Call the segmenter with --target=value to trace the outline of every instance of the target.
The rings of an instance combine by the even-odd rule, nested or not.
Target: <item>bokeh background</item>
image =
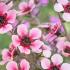
[[[58,17],[57,13],[54,11],[53,6],[51,1],[55,1],[54,0],[50,0],[48,5],[44,7],[41,7],[40,9],[40,13],[38,19],[39,17],[40,22],[42,22],[43,23],[48,21],[49,15],[52,16],[57,16]],[[1,57],[1,52],[3,48],[8,48],[8,46],[11,41],[11,37],[9,35],[6,34],[0,35],[0,62],[2,58]],[[65,27],[67,31],[69,36],[70,36],[70,23],[64,23],[65,25]],[[13,0],[14,2],[14,7],[16,8],[18,6],[19,2],[23,1],[25,0]],[[65,58],[64,56],[64,61],[67,62],[69,62],[70,64],[70,56],[69,58]],[[6,67],[1,65],[0,68],[0,70],[7,70],[4,68]],[[0,0],[1,1],[7,2],[9,0]],[[23,18],[26,19],[28,17]]]

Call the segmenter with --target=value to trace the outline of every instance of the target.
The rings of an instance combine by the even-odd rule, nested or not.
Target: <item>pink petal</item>
[[[28,29],[26,25],[25,24],[21,24],[17,27],[17,31],[18,35],[22,37],[23,36],[27,35],[28,33]]]
[[[18,46],[19,49],[21,53],[30,54],[30,49],[26,48],[22,46]]]
[[[60,52],[61,51],[64,50],[65,46],[64,45],[64,41],[59,41],[56,45],[56,46]]]
[[[58,12],[60,12],[64,10],[63,6],[59,3],[56,3],[54,6],[54,10]]]
[[[12,30],[13,29],[11,24],[8,24],[4,26],[5,27],[0,28],[0,34],[3,34],[8,32]]]
[[[37,39],[41,38],[41,34],[42,34],[41,30],[37,28],[32,28],[30,31],[29,36],[33,39]]]
[[[42,41],[38,40],[37,40],[33,42],[31,46],[32,51],[36,52],[38,50],[42,47],[43,43]]]
[[[61,70],[70,70],[70,64],[68,63],[63,63],[61,67]]]
[[[61,52],[63,56],[68,57],[70,56],[70,53],[66,53],[63,51]]]
[[[12,1],[8,4],[7,5],[8,10],[12,8],[13,6],[13,1]]]
[[[9,51],[12,51],[18,47],[14,46],[11,42],[9,45]]]
[[[11,61],[7,63],[6,68],[8,70],[18,70],[17,63],[15,61]]]
[[[23,12],[28,5],[28,4],[29,3],[23,2],[19,4],[19,10]]]
[[[50,64],[51,64],[49,59],[45,58],[44,57],[41,61],[41,65],[43,69],[49,69],[50,68]]]
[[[5,13],[8,9],[7,10],[7,5],[5,3],[1,2],[0,3],[0,13]]]
[[[18,46],[20,45],[20,40],[18,36],[16,35],[12,35],[12,44],[17,47]]]
[[[65,5],[70,1],[66,0],[57,0],[57,2],[63,4],[61,5]]]
[[[51,51],[49,50],[43,50],[43,55],[48,58],[51,56]]]
[[[15,10],[11,10],[7,12],[7,15],[8,23],[15,23],[16,19],[16,11]]]
[[[29,70],[30,69],[30,65],[28,61],[24,59],[22,59],[20,63],[20,66],[21,70]]]
[[[70,22],[70,13],[63,13],[62,19],[63,18],[66,22]]]
[[[63,59],[61,55],[59,54],[54,54],[51,58],[52,61],[54,65],[60,65],[63,61]]]
[[[3,61],[7,61],[6,62],[10,60],[11,56],[9,50],[8,49],[4,49],[3,51],[2,49],[2,57]]]

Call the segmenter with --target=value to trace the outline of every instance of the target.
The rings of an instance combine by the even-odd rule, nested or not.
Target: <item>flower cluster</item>
[[[66,0],[53,0],[53,2],[50,0],[29,0],[21,2],[20,2],[17,8],[15,7],[13,1],[7,2],[8,3],[0,2],[0,34],[6,34],[10,36],[11,38],[11,42],[8,47],[9,48],[4,48],[1,53],[2,55],[2,61],[0,61],[0,65],[6,65],[6,70],[70,70],[70,63],[65,61],[64,59],[70,57],[70,43],[66,29],[64,24],[63,23],[67,21],[68,22],[70,22],[70,1]],[[50,15],[49,16],[49,17],[46,23],[40,22],[39,18],[41,9],[42,8],[47,7],[50,1],[53,3],[54,7],[54,9],[58,15],[58,17],[57,17]],[[46,9],[47,11],[47,8]]]

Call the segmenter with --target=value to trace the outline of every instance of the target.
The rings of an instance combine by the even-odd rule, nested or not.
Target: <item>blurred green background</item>
[[[47,22],[47,20],[50,14],[52,16],[57,16],[55,11],[54,10],[51,2],[47,5],[49,6],[41,7],[40,10],[40,15],[39,16],[40,22]],[[0,62],[1,60],[1,51],[3,48],[7,48],[9,44],[11,41],[11,39],[9,35],[5,34],[1,35],[0,36]],[[64,23],[68,33],[70,34],[70,23]],[[0,66],[0,70],[6,70],[5,67],[6,66]],[[68,61],[66,62],[70,62],[70,58],[64,58],[65,62]],[[14,3],[16,3],[19,1],[17,0],[18,1]],[[49,14],[49,15],[48,16],[48,14]]]

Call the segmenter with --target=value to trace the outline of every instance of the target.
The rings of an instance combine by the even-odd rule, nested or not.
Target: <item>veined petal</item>
[[[26,48],[22,46],[18,46],[19,50],[21,53],[30,54],[30,49]]]
[[[33,52],[34,50],[34,52],[42,47],[43,43],[43,42],[39,40],[35,40],[37,41],[32,42],[31,48]]]
[[[66,22],[70,22],[70,13],[63,13],[62,19],[63,18]]]
[[[66,0],[57,0],[57,2],[63,4],[61,5],[65,5],[70,1]]]
[[[16,10],[11,10],[7,12],[7,15],[8,23],[15,23],[16,19]]]
[[[0,34],[3,34],[8,32],[12,30],[13,28],[11,24],[9,24],[5,25],[5,26],[0,28]]]
[[[30,31],[29,36],[33,39],[37,39],[41,38],[41,34],[42,34],[41,30],[37,28],[32,28]]]
[[[20,40],[18,36],[16,35],[12,35],[12,44],[17,47],[18,46],[20,45]]]
[[[17,31],[18,35],[22,37],[28,34],[28,29],[26,25],[25,24],[21,24],[17,27]]]
[[[50,65],[51,64],[49,59],[45,58],[44,57],[41,61],[41,65],[43,69],[49,69]]]
[[[47,49],[48,50],[43,50],[43,55],[48,58],[51,56],[51,51]]]
[[[22,59],[20,63],[20,66],[21,70],[29,70],[30,69],[30,65],[28,61],[24,59]]]
[[[18,67],[16,62],[15,61],[11,61],[7,63],[6,68],[8,70],[18,70]]]
[[[58,12],[62,12],[64,9],[62,5],[63,4],[57,3],[54,5],[54,10]]]
[[[54,54],[51,58],[52,61],[54,65],[60,65],[63,61],[63,59],[61,55],[59,54]]]

